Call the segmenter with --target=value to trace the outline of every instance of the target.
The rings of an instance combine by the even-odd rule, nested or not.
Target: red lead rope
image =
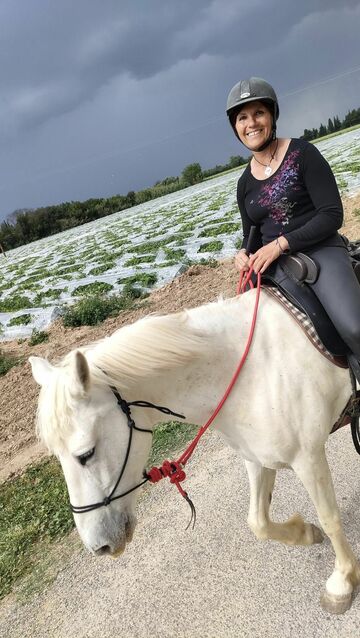
[[[192,511],[192,516],[188,527],[194,517],[194,526],[196,517],[195,509],[186,491],[184,491],[180,484],[186,477],[184,467],[193,453],[201,438],[219,413],[230,393],[235,383],[246,360],[252,341],[255,329],[259,300],[260,294],[261,276],[258,272],[257,279],[257,284],[256,297],[251,327],[245,349],[237,368],[221,400],[208,420],[199,430],[195,437],[177,461],[164,461],[161,467],[153,467],[147,472],[146,477],[153,483],[158,482],[165,477],[169,477],[172,484],[175,484],[181,495],[186,499],[190,506]],[[242,294],[245,290],[248,284],[250,288],[254,287],[251,280],[252,268],[245,277],[243,272],[238,283],[237,290],[237,294]]]

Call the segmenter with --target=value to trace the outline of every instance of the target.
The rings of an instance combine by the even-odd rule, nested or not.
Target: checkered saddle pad
[[[290,315],[294,318],[313,345],[329,360],[334,364],[344,368],[348,367],[347,361],[345,357],[335,356],[330,353],[325,347],[321,341],[317,333],[313,324],[304,311],[302,311],[287,299],[283,293],[276,287],[265,286],[261,289],[267,294],[273,298],[285,308]]]

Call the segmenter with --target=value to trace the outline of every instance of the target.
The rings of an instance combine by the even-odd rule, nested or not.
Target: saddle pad
[[[307,315],[288,300],[278,288],[270,286],[262,286],[262,291],[274,298],[277,302],[281,304],[300,326],[310,341],[329,361],[338,366],[344,368],[348,367],[347,361],[345,357],[333,356],[325,347],[318,336],[318,335],[313,324]]]

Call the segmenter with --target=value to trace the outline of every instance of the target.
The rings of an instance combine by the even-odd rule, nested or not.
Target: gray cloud
[[[1,133],[3,138],[75,109],[85,101],[94,98],[99,90],[117,76],[126,75],[140,80],[151,77],[168,69],[185,59],[195,60],[203,54],[220,56],[247,55],[253,50],[261,55],[285,40],[289,32],[304,21],[314,17],[321,12],[322,18],[339,4],[334,0],[304,1],[300,3],[290,3],[284,0],[276,0],[270,3],[263,0],[206,0],[194,2],[187,0],[166,2],[162,0],[130,2],[79,0],[75,3],[65,0],[60,3],[51,0],[29,1],[20,5],[8,0],[3,4],[0,18],[3,28],[0,51],[3,63],[0,68],[1,93],[0,108]],[[342,9],[359,6],[357,0],[344,0]]]
[[[342,74],[358,64],[360,49],[357,27],[360,17],[360,0],[323,0],[294,3],[283,0],[181,0],[102,1],[98,0],[29,0],[25,3],[7,0],[0,4],[0,83],[0,167],[1,171],[0,210],[7,211],[20,206],[35,206],[51,202],[105,195],[143,187],[168,174],[178,174],[186,163],[199,160],[205,167],[227,160],[230,154],[243,152],[228,127],[224,113],[227,91],[242,77],[259,74],[272,82],[281,97],[281,129],[290,135],[299,134],[305,126],[315,126],[335,112],[341,115],[350,107],[358,106],[359,74],[355,73],[325,84],[327,78]],[[315,88],[293,92],[315,83]]]

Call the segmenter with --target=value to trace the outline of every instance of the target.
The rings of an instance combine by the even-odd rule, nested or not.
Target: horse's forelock
[[[64,445],[65,441],[71,433],[73,428],[71,419],[74,403],[74,398],[71,392],[71,380],[68,366],[70,355],[67,355],[62,364],[54,368],[54,373],[50,376],[48,385],[41,388],[38,405],[37,416],[37,434],[40,439],[51,452],[58,453]]]

